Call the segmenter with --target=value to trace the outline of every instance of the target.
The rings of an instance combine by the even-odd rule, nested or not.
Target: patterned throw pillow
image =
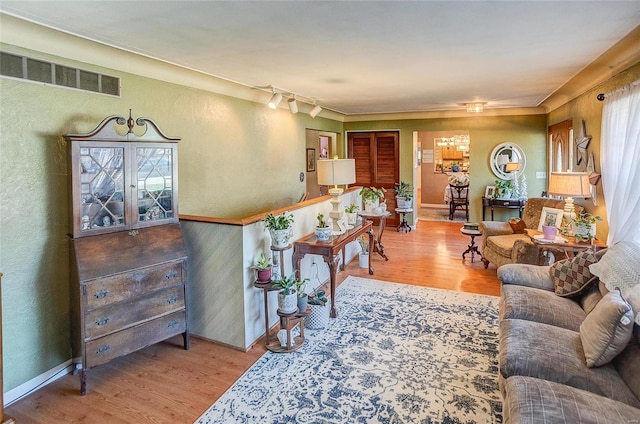
[[[524,221],[518,218],[510,218],[509,220],[509,224],[513,230],[514,234],[522,234],[526,233],[525,228],[526,230],[526,225]]]
[[[589,265],[598,262],[593,252],[587,251],[581,252],[573,258],[562,260],[557,262],[551,266],[549,272],[554,284],[555,290],[555,294],[562,297],[569,297],[579,295],[590,287],[590,285],[599,280],[589,271]]]

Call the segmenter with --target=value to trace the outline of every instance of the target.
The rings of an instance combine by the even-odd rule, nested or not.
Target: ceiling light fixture
[[[478,113],[483,112],[485,103],[487,102],[476,102],[472,103],[465,103],[466,109],[467,112],[474,113]]]
[[[315,105],[314,107],[309,113],[309,115],[313,118],[315,118],[323,109],[319,105]],[[315,104],[315,102],[313,103]]]
[[[290,112],[293,114],[299,113],[298,112],[298,105],[296,100],[295,95],[293,97],[288,100],[288,104]]]
[[[275,91],[268,103],[268,107],[272,109],[276,109],[278,105],[282,100],[282,94],[279,93]]]

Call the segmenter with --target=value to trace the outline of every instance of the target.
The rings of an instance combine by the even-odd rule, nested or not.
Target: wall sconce
[[[483,112],[484,106],[487,102],[475,102],[473,103],[465,103],[466,109],[467,112],[474,113],[478,113]]]

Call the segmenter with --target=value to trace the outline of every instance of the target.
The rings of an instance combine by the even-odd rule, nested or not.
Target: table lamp
[[[571,220],[575,218],[574,200],[572,196],[586,198],[591,198],[590,189],[589,174],[584,172],[550,172],[548,193],[551,195],[565,196],[565,200],[564,215]]]
[[[327,160],[319,160],[317,163],[317,183],[321,185],[334,186],[328,190],[332,198],[331,202],[332,206],[332,210],[329,215],[332,219],[333,223],[333,232],[342,233],[337,221],[343,219],[343,212],[340,208],[341,199],[340,198],[344,190],[336,186],[355,183],[355,159],[338,159],[337,156],[333,159]]]

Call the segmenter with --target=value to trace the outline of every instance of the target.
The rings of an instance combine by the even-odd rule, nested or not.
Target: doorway
[[[392,214],[387,220],[387,225],[394,226],[399,225],[399,218],[395,213],[396,203],[394,191],[394,185],[399,182],[399,131],[381,131],[377,132],[349,132],[347,136],[348,142],[348,157],[355,159],[356,175],[356,186],[382,188],[386,190],[385,196],[387,209]]]

